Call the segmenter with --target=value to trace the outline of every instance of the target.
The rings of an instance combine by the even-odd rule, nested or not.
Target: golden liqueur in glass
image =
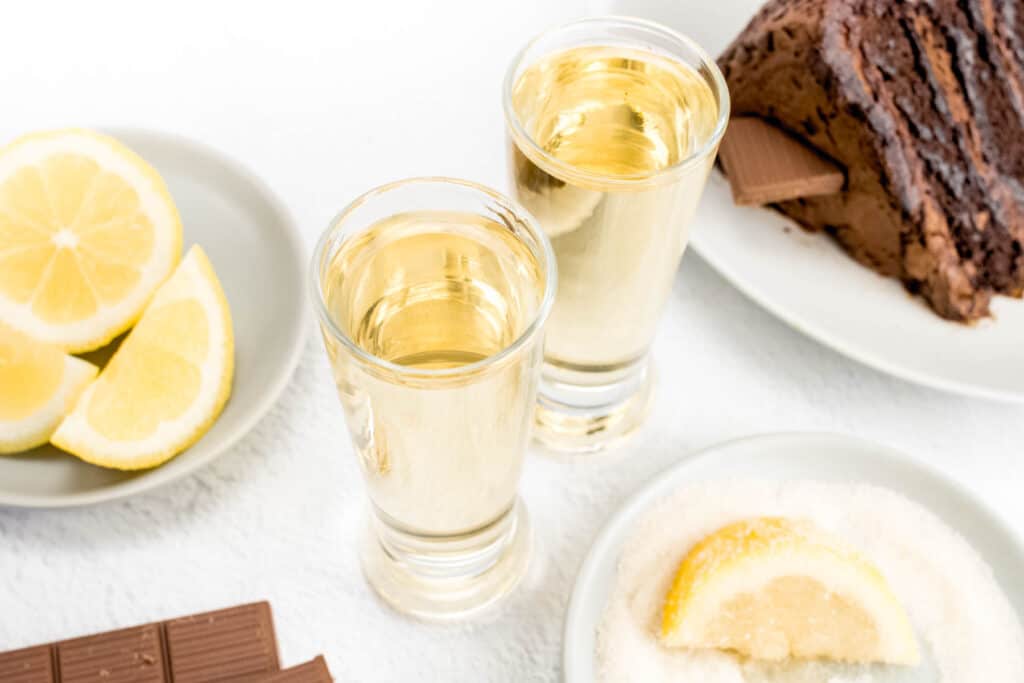
[[[459,181],[424,178],[384,187],[356,201],[329,229],[314,258],[315,288],[326,346],[356,454],[361,465],[372,505],[371,528],[362,555],[368,581],[397,609],[423,617],[441,619],[469,616],[506,595],[524,573],[529,547],[527,520],[516,493],[529,436],[542,356],[542,328],[553,299],[554,260],[545,236],[530,216],[491,190]]]
[[[537,416],[537,439],[553,449],[585,452],[601,449],[635,429],[643,421],[650,395],[648,352],[687,242],[689,225],[715,157],[728,117],[728,95],[721,75],[711,59],[691,41],[657,25],[638,20],[613,18],[579,21],[544,35],[528,45],[515,61],[505,81],[505,103],[514,197],[535,216],[552,241],[559,268],[559,287],[546,338],[545,357]]]

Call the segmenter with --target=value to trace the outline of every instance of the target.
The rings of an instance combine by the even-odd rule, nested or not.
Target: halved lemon
[[[59,426],[50,441],[57,446],[95,465],[127,470],[152,467],[165,462],[198,440],[210,428],[229,396],[233,372],[233,337],[229,307],[212,266],[201,248],[194,245],[169,280],[159,288],[141,318],[94,383],[87,388],[74,409]]]
[[[87,362],[65,354],[55,347],[39,343],[0,322],[0,432],[0,453],[11,453],[29,449],[46,443],[59,423],[70,410],[86,385],[96,377],[99,368]]]
[[[731,650],[757,659],[824,658],[841,661],[917,665],[919,652],[909,618],[878,569],[855,551],[809,522],[769,517],[743,521],[725,527],[700,541],[682,561],[664,605],[661,638],[669,646]]]
[[[0,320],[38,340],[75,353],[100,347],[132,326],[156,288],[172,272],[180,256],[182,231],[179,215],[161,177],[145,161],[113,138],[83,130],[64,130],[26,135],[0,151]]]

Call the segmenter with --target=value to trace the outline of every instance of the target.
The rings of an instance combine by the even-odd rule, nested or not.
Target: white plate
[[[970,327],[940,319],[921,300],[908,295],[897,281],[882,277],[852,261],[827,235],[808,233],[780,214],[764,209],[737,207],[732,201],[727,181],[717,171],[710,180],[696,218],[692,245],[702,257],[744,294],[800,331],[847,356],[895,376],[946,391],[1007,401],[1024,402],[1024,302],[996,296],[991,307],[995,317]]]
[[[165,465],[133,474],[91,466],[48,445],[19,455],[0,456],[0,505],[26,507],[69,507],[126,497],[178,479],[205,465],[244,435],[276,400],[299,360],[308,326],[304,284],[305,258],[301,239],[289,215],[273,193],[245,169],[211,149],[186,139],[151,132],[114,130],[113,134],[152,164],[163,175],[183,219],[185,249],[198,242],[211,259],[231,307],[236,343],[235,374],[232,394],[221,416],[207,434],[195,445]]]
[[[1024,301],[995,297],[992,308],[995,317],[971,328],[941,319],[918,298],[909,296],[897,281],[881,277],[848,257],[828,236],[803,232],[796,224],[774,211],[734,206],[725,178],[716,173],[711,179],[693,224],[692,247],[739,290],[793,327],[845,355],[897,377],[947,391],[1007,401],[1024,402]],[[697,5],[676,0],[621,0],[612,4],[613,11],[652,18],[693,37],[713,55],[719,55],[748,22],[761,3],[757,0],[723,0]]]
[[[564,638],[563,666],[566,683],[591,683],[596,678],[595,657],[596,630],[614,584],[620,553],[636,522],[650,506],[691,482],[725,479],[808,480],[869,483],[894,490],[923,505],[963,536],[993,569],[996,578],[1018,615],[1024,617],[1024,544],[972,494],[938,472],[892,449],[852,438],[821,434],[781,434],[747,438],[712,447],[679,463],[645,485],[614,514],[597,537],[580,570],[568,609]]]

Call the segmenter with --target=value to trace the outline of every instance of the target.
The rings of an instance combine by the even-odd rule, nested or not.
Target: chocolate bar
[[[844,173],[832,163],[780,129],[756,117],[738,117],[731,120],[719,152],[719,157],[730,182],[735,203],[743,205],[761,205],[804,197],[833,194],[841,190],[845,181]]]
[[[255,683],[332,683],[333,680],[323,657],[319,656],[309,662],[257,678]]]
[[[0,680],[4,683],[171,683],[212,683],[255,679],[280,670],[277,647],[269,603],[261,602],[231,608],[32,647],[0,654]]]

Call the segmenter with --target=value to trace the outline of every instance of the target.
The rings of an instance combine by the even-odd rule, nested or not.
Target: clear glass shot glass
[[[514,59],[505,77],[503,93],[513,197],[535,216],[550,237],[559,267],[559,289],[547,331],[535,435],[543,445],[558,451],[585,452],[601,450],[638,428],[646,415],[651,395],[649,350],[687,242],[689,226],[727,125],[730,105],[726,84],[714,61],[695,42],[663,26],[637,19],[612,17],[582,20],[547,32],[529,43]]]
[[[361,555],[364,572],[371,586],[397,610],[427,619],[443,620],[470,617],[509,594],[526,571],[532,543],[527,514],[516,493],[529,438],[542,358],[543,334],[556,289],[556,264],[547,237],[528,213],[498,192],[470,182],[444,178],[416,178],[379,187],[356,199],[331,222],[315,249],[311,271],[312,296],[354,451],[360,464],[372,506]]]

